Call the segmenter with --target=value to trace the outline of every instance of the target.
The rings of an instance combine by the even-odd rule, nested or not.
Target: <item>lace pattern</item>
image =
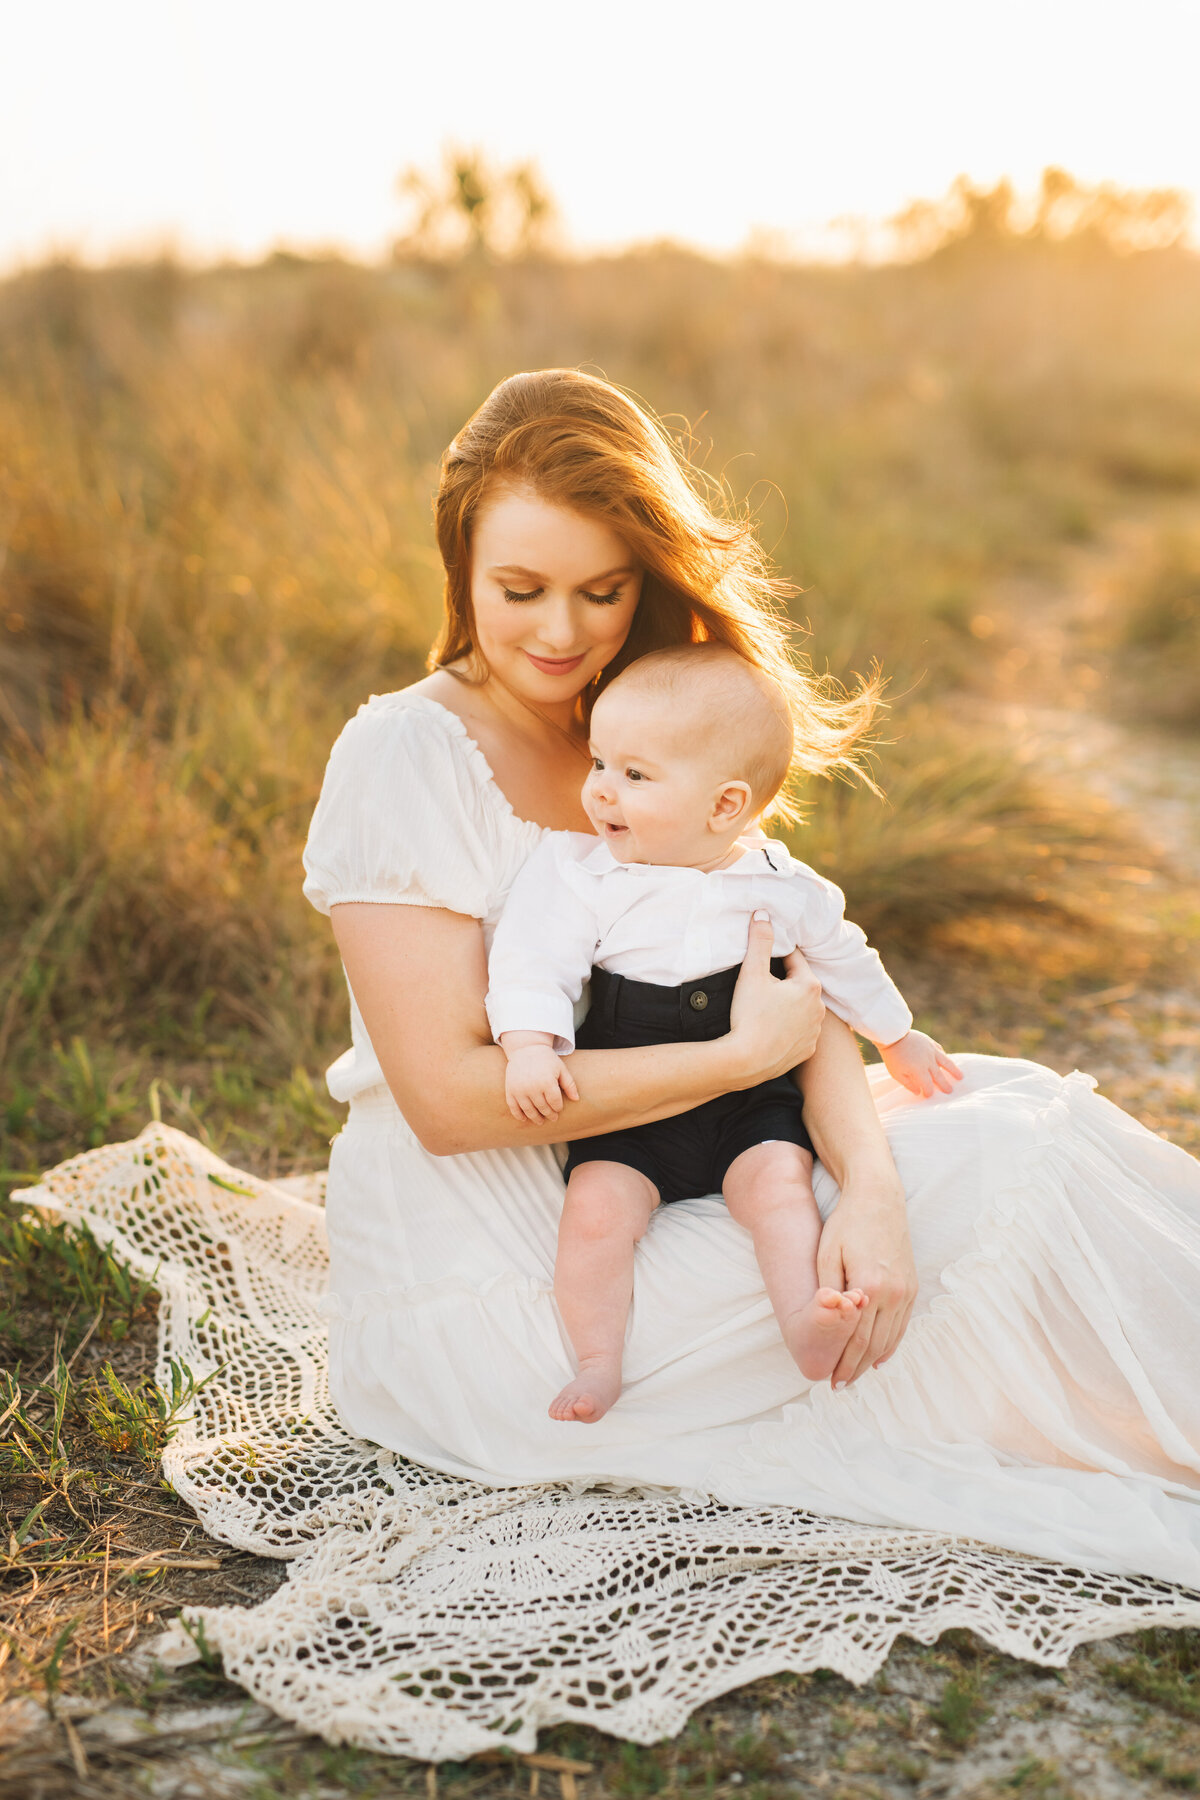
[[[87,1225],[160,1288],[160,1378],[172,1356],[211,1379],[164,1459],[164,1475],[217,1539],[290,1562],[289,1581],[261,1606],[191,1609],[233,1677],[271,1708],[335,1740],[431,1759],[460,1758],[499,1744],[532,1750],[539,1729],[572,1718],[642,1744],[676,1732],[702,1702],[768,1673],[827,1667],[861,1683],[881,1665],[901,1632],[928,1643],[949,1627],[968,1627],[1001,1651],[1060,1666],[1078,1644],[1152,1625],[1200,1625],[1200,1596],[1148,1578],[1083,1572],[934,1533],[876,1529],[785,1508],[730,1508],[687,1496],[535,1486],[497,1490],[421,1467],[348,1435],[329,1404],[323,1308],[326,1254],[319,1179],[273,1185],[236,1171],[182,1132],[153,1123],[134,1142],[93,1150],[62,1165],[20,1198]]]

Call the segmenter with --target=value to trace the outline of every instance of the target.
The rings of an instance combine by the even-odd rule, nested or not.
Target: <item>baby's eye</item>
[[[594,770],[599,771],[603,770],[604,765],[601,759],[597,757],[592,757],[592,765]]]
[[[540,587],[528,592],[515,591],[505,586],[502,591],[507,602],[526,602],[535,600],[540,597],[544,590]]]
[[[638,770],[633,768],[629,768],[625,771],[627,779],[633,782],[642,782],[645,778],[643,774]]]

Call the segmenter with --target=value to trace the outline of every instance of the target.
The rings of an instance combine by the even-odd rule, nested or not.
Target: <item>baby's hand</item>
[[[962,1071],[935,1040],[920,1031],[912,1030],[891,1046],[880,1047],[882,1059],[890,1075],[914,1095],[928,1097],[937,1089],[945,1093],[951,1093],[953,1081],[962,1080]]]
[[[557,1118],[562,1111],[564,1096],[570,1100],[578,1100],[578,1091],[574,1080],[563,1061],[550,1045],[536,1044],[507,1051],[506,1098],[510,1111],[518,1121],[536,1123]]]

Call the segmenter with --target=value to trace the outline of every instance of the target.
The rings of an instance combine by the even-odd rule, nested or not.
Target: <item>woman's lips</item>
[[[570,658],[556,659],[539,657],[525,649],[526,656],[538,671],[551,675],[565,675],[571,673],[585,660],[586,652]]]

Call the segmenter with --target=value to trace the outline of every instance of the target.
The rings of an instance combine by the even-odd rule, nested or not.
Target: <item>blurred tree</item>
[[[1179,242],[1187,231],[1192,214],[1189,196],[1177,189],[1122,189],[1108,182],[1090,188],[1059,168],[1049,167],[1043,171],[1036,214],[1030,234],[1056,239],[1092,237],[1112,249],[1124,251],[1164,248]]]
[[[401,173],[396,188],[412,214],[411,228],[394,243],[394,254],[423,256],[446,261],[528,256],[548,247],[557,221],[557,209],[535,166],[529,162],[501,168],[490,164],[479,150],[446,149],[440,167],[431,172],[414,165]]]
[[[964,176],[959,176],[952,186],[951,193],[962,211],[962,235],[977,241],[997,241],[1013,236],[1016,229],[1014,222],[1015,193],[1009,180],[1002,180],[992,189],[976,187]]]
[[[1006,179],[991,188],[975,186],[965,174],[957,177],[942,200],[918,200],[888,221],[901,256],[913,261],[949,251],[977,250],[1036,241],[1090,245],[1112,252],[1124,253],[1167,248],[1182,241],[1191,222],[1191,201],[1183,191],[1172,189],[1121,189],[1111,182],[1088,186],[1057,166],[1044,169],[1035,199],[1022,202]]]

